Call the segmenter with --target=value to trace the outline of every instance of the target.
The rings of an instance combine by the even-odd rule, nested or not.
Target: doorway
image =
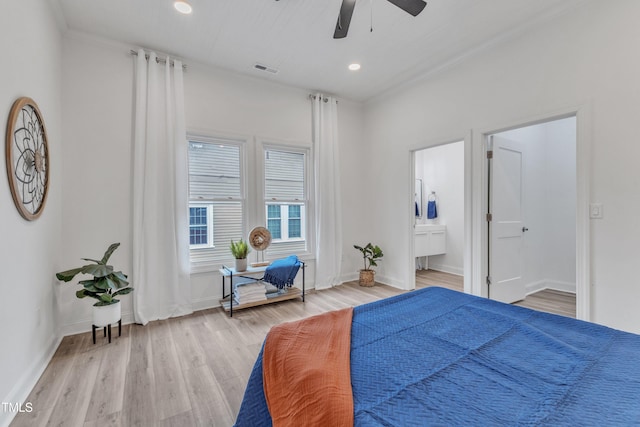
[[[576,295],[577,213],[577,125],[576,116],[569,117],[495,133],[487,134],[487,237],[487,294],[489,298],[509,303],[523,300],[528,296],[547,290]]]
[[[412,253],[414,260],[415,283],[418,288],[437,284],[457,290],[464,291],[465,218],[465,141],[457,141],[413,151],[414,183],[414,206],[413,231],[411,242],[413,249]]]

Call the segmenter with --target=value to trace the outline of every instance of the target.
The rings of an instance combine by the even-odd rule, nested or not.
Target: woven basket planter
[[[375,271],[373,270],[360,270],[359,280],[359,284],[360,286],[369,287],[373,287],[375,284],[375,278],[374,280]]]

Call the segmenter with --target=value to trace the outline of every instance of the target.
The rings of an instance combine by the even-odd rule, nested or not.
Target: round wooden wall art
[[[20,214],[27,220],[31,221],[37,219],[41,214],[44,208],[48,191],[49,177],[49,159],[47,135],[44,121],[36,103],[31,98],[23,97],[15,101],[10,112],[7,128],[6,139],[6,163],[9,182],[14,202]]]

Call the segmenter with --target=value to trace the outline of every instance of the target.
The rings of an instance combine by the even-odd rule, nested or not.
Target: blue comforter
[[[427,288],[354,308],[351,343],[351,376],[355,426],[414,426],[437,425],[508,426],[517,425],[584,426],[640,425],[640,336],[581,321],[504,304],[440,288]],[[235,426],[271,426],[271,421],[264,397],[262,382],[262,359],[260,354],[252,372]]]

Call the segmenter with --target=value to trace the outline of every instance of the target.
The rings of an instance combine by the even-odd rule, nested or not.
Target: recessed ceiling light
[[[174,1],[174,8],[181,13],[185,14],[189,14],[192,13],[192,8],[190,4],[186,1],[184,0]]]
[[[356,71],[360,69],[361,67],[361,65],[357,63],[353,63],[348,66],[348,69],[352,71]]]

